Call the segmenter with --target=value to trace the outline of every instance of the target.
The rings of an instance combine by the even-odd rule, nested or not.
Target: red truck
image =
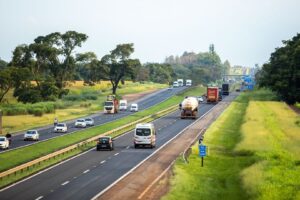
[[[207,87],[207,103],[217,103],[219,99],[219,88],[217,87]]]
[[[118,113],[119,102],[118,99],[116,99],[115,95],[109,95],[108,94],[107,99],[104,104],[104,112],[107,113],[112,113],[110,114]]]

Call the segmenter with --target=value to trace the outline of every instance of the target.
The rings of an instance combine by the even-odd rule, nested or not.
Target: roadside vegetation
[[[252,92],[247,92],[240,95],[209,128],[205,134],[203,143],[208,146],[208,155],[204,160],[204,167],[201,167],[201,160],[198,156],[198,144],[195,144],[192,149],[192,153],[187,164],[179,157],[174,167],[174,176],[171,180],[171,186],[170,191],[162,200],[179,199],[231,199],[257,199],[261,200],[278,199],[300,199],[300,194],[299,190],[300,186],[300,145],[300,129],[299,116],[290,109],[286,104],[276,101],[277,97],[268,90],[257,90]]]
[[[25,163],[34,159],[53,152],[63,148],[79,142],[97,135],[99,135],[108,131],[144,117],[150,115],[174,105],[178,104],[185,96],[189,95],[198,96],[203,94],[205,89],[202,87],[194,87],[181,94],[172,97],[167,100],[152,107],[143,111],[134,114],[99,126],[93,127],[85,130],[81,130],[77,132],[59,137],[54,138],[47,141],[42,142],[34,144],[30,146],[25,147],[0,154],[0,162],[2,163],[0,167],[0,172],[14,167],[23,163]],[[19,156],[22,155],[22,157]]]
[[[106,99],[106,96],[111,93],[110,86],[111,86],[109,81],[101,81],[101,83],[90,86],[84,86],[82,81],[77,81],[68,86],[69,94],[65,96],[60,100],[53,102],[41,102],[32,104],[16,103],[16,101],[11,95],[10,100],[14,103],[2,104],[0,108],[4,114],[3,119],[3,134],[9,132],[13,132],[42,126],[52,124],[55,117],[61,121],[68,120],[100,112],[103,110],[103,104]],[[129,81],[119,87],[119,95],[132,94],[147,91],[152,91],[166,87],[168,85],[146,82],[144,84],[138,83],[134,83]]]

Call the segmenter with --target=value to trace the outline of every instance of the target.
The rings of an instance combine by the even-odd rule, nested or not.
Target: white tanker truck
[[[186,97],[179,106],[179,107],[181,111],[181,119],[190,118],[196,119],[198,111],[198,101],[196,97]]]

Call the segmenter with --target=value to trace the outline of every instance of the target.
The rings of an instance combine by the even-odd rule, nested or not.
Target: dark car
[[[99,138],[97,143],[96,150],[98,151],[102,149],[104,149],[113,150],[114,148],[113,139],[109,136],[104,136]]]

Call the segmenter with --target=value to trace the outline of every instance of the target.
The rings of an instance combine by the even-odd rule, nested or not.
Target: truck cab
[[[118,101],[115,96],[116,95],[109,95],[108,94],[107,99],[104,104],[104,112],[106,113],[113,114],[118,112]]]

